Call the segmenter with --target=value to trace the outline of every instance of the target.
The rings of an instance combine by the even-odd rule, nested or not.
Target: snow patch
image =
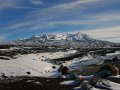
[[[74,86],[79,85],[79,86],[74,88],[74,90],[81,90],[80,82],[76,81],[78,82],[71,80],[69,81],[64,81],[59,84],[64,85],[70,85],[68,86],[72,85],[76,85]],[[116,83],[110,81],[111,88],[113,88],[113,90],[120,90],[120,84]],[[93,86],[92,90],[102,90],[104,89],[94,88]]]
[[[119,55],[120,53],[120,51],[116,51],[115,53],[109,53],[105,55],[110,56]]]
[[[44,60],[50,59],[54,59],[62,57],[65,57],[67,55],[72,54],[76,52],[76,50],[70,50],[72,51],[62,52],[63,51],[53,53],[47,52],[49,53],[44,53],[32,54],[24,55],[20,55],[16,56],[19,58],[7,60],[0,59],[0,74],[3,73],[6,75],[4,76],[27,76],[25,75],[30,76],[40,76],[47,77],[54,74],[53,72],[56,71],[57,68],[55,69],[52,68],[53,66],[58,67],[58,66],[51,64],[53,63],[47,62]]]

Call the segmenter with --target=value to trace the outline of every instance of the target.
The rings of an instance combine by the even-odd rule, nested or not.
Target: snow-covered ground
[[[75,86],[74,90],[84,90],[81,88],[81,84],[79,83],[82,83],[78,80],[71,80],[67,81],[64,81],[59,84],[64,85],[72,86],[70,85]],[[89,90],[120,90],[120,84],[112,82],[112,81],[107,80],[107,82],[109,82],[110,87],[108,87],[112,89],[103,89],[92,87],[93,88]],[[84,78],[88,81],[92,78],[94,77],[91,75],[89,76],[79,76]],[[100,87],[104,87],[100,84],[99,85]],[[77,84],[77,88],[76,86]],[[114,76],[114,78],[115,78],[115,77]],[[120,78],[120,77],[119,76],[119,78]]]
[[[115,51],[117,52],[111,53],[106,54],[107,57],[111,57],[116,56],[119,58],[120,58],[120,51]]]
[[[21,76],[26,75],[37,76],[41,76],[45,77],[54,76],[52,75],[57,74],[57,69],[59,66],[60,65],[55,65],[49,62],[44,61],[50,59],[55,59],[68,56],[68,55],[76,53],[76,50],[69,50],[71,51],[63,52],[61,51],[53,53],[52,52],[44,53],[33,54],[21,55],[15,56],[19,58],[7,60],[0,59],[0,77],[2,72],[3,73],[7,76]],[[105,57],[107,56],[98,56],[94,57],[89,54],[88,55],[81,58],[76,58],[70,61],[66,61],[63,65],[65,65],[71,68],[72,69],[79,68],[77,67],[84,66],[94,64],[99,64],[103,63],[104,59],[112,58],[111,57],[111,55],[108,54],[109,56]],[[112,53],[112,57],[113,56],[116,55],[116,54],[115,52],[113,55]],[[119,54],[117,52],[117,54],[117,55]],[[28,73],[29,71],[30,73],[30,74]],[[52,67],[54,66],[55,68]]]
[[[78,85],[80,86],[74,88],[74,90],[84,90],[80,88],[82,87],[76,82],[72,80],[71,81],[67,81],[61,82],[61,85],[76,85],[74,86]],[[110,84],[112,89],[109,90],[120,90],[120,84],[116,83],[110,81]],[[91,90],[108,90],[106,89],[101,89],[93,87]]]
[[[32,76],[49,77],[58,77],[57,68],[58,70],[59,65],[54,65],[53,63],[49,62],[48,62],[49,60],[47,59],[55,59],[63,57],[67,57],[69,55],[76,53],[76,50],[69,50],[71,51],[63,52],[62,51],[51,53],[53,52],[43,53],[31,54],[23,55],[19,55],[15,56],[18,58],[14,59],[6,60],[0,59],[0,76],[2,76],[4,72],[5,76]],[[120,53],[118,50],[117,52],[108,54],[105,56],[93,56],[89,54],[80,58],[74,58],[74,59],[70,61],[66,61],[63,65],[65,65],[74,70],[75,69],[81,66],[84,66],[94,64],[102,64],[104,61],[104,59],[108,59],[113,57],[115,56],[119,56],[120,54]],[[120,90],[120,84],[114,83],[115,82],[110,82],[111,86],[113,89],[114,90]],[[74,81],[66,81],[59,83],[61,84],[69,85],[74,84],[78,84],[78,82]],[[89,79],[94,76],[93,75],[89,76],[81,76]],[[74,88],[74,90],[79,90],[81,87],[79,83],[79,86]],[[109,78],[120,78],[120,76],[117,76],[113,77],[113,76]],[[94,88],[91,90],[100,90],[102,89]],[[38,82],[34,83],[37,84],[41,84]],[[46,60],[48,60],[47,63]],[[56,68],[53,68],[54,67]]]
[[[27,72],[28,72],[32,73],[29,75],[34,76],[47,76],[51,75],[49,74],[52,70],[52,72],[56,69],[51,68],[56,65],[54,65],[51,63],[45,61],[43,60],[50,59],[54,59],[67,56],[71,54],[76,53],[76,50],[70,50],[72,51],[62,52],[63,51],[52,53],[44,53],[32,54],[24,55],[20,55],[16,56],[19,58],[15,59],[5,60],[0,59],[0,73],[4,73],[7,76],[17,76],[28,75]]]
[[[115,55],[119,55],[120,53],[120,51],[115,51],[117,52],[105,54],[108,56]]]

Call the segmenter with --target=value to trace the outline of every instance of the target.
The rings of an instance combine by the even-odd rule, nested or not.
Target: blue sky
[[[95,38],[105,40],[116,42],[120,42],[120,0],[0,0],[0,41],[6,41],[27,37],[29,37],[35,34],[55,33],[56,34],[71,33],[75,33],[79,31],[80,31],[89,35]]]

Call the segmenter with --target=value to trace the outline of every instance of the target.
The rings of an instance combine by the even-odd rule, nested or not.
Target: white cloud
[[[6,38],[6,36],[4,35],[0,35],[0,42],[4,41]]]
[[[18,22],[14,22],[10,24],[6,27],[3,28],[4,30],[9,29],[18,29],[24,27],[28,27],[28,26],[32,28],[36,27],[40,29],[44,27],[42,26],[46,27],[50,26],[63,25],[71,25],[75,26],[76,24],[76,26],[83,25],[92,25],[94,26],[98,24],[100,25],[102,24],[106,25],[107,24],[110,26],[115,23],[116,23],[116,21],[120,20],[120,13],[118,12],[115,13],[111,12],[107,13],[109,12],[99,13],[99,14],[97,13],[93,15],[83,15],[83,16],[81,15],[83,19],[86,19],[84,20],[80,20],[78,17],[78,20],[69,20],[63,21],[65,20],[57,21],[52,21],[48,19],[50,19],[60,17],[58,14],[60,13],[53,14],[55,15],[51,14],[51,13],[55,11],[50,9],[45,10],[47,9],[42,9],[40,14],[38,11],[37,9],[37,11],[32,13],[31,15],[29,12],[30,16],[28,16],[26,15],[24,19],[19,20]],[[98,26],[101,27],[103,26]],[[47,16],[48,15],[50,16]]]
[[[0,0],[0,10],[3,10],[9,8],[18,8],[29,9],[27,8],[34,9],[40,9],[37,7],[27,6],[23,5],[24,1],[24,0]],[[42,1],[38,0],[26,0],[28,3],[28,4],[31,3],[35,5],[44,5],[44,3]]]
[[[120,42],[120,41],[117,40],[120,40],[120,26],[115,26],[117,27],[112,27],[100,29],[90,30],[88,30],[84,31],[86,30],[80,31],[87,34],[95,38],[102,40],[106,40],[116,42]]]
[[[3,1],[5,0],[0,0],[0,9],[6,8],[13,7],[14,4],[15,3],[9,0],[7,0]]]
[[[89,30],[85,30],[81,31],[92,36],[96,38],[103,38],[101,39],[105,38],[109,38],[120,37],[120,26],[116,26],[116,27],[103,28],[99,29]]]
[[[41,8],[35,11],[28,13],[27,17],[28,15],[28,18],[35,18],[39,19],[37,18],[44,20],[42,19],[47,20],[53,18],[60,17],[58,18],[63,17],[69,12],[71,12],[72,15],[74,12],[74,10],[79,9],[76,7],[80,7],[79,10],[80,12],[84,10],[85,9],[83,8],[88,6],[83,6],[79,4],[87,4],[85,3],[90,4],[101,0],[79,0],[77,1],[69,2],[65,4],[65,3],[60,4],[56,5],[51,6],[53,7],[43,8],[41,10]]]
[[[66,9],[70,9],[75,8],[81,5],[82,4],[84,4],[96,2],[100,0],[79,0],[74,2],[63,4],[61,4],[53,8],[59,8]]]
[[[111,38],[107,39],[102,39],[104,40],[117,43],[120,43],[120,38]]]
[[[108,24],[112,22],[114,23],[115,20],[120,20],[120,13],[118,12],[115,13],[111,11],[112,12],[108,12],[96,13],[93,15],[88,14],[84,14],[84,13],[80,15],[75,16],[73,17],[77,19],[78,20],[73,19],[75,20],[71,20],[63,21],[64,20],[58,21],[52,21],[52,19],[61,18],[65,16],[66,16],[67,12],[71,11],[69,10],[64,9],[67,8],[74,8],[74,6],[76,6],[82,3],[91,3],[96,2],[101,0],[77,0],[79,1],[71,2],[66,4],[62,4],[55,6],[52,7],[39,9],[34,11],[27,14],[20,20],[14,22],[8,25],[7,28],[5,26],[4,30],[7,29],[17,29],[27,26],[33,27],[41,29],[41,26],[43,29],[43,24],[45,23],[44,27],[53,26],[62,24],[63,25],[77,25],[75,26],[82,25],[95,25],[99,23],[106,24]],[[42,1],[36,0],[31,0],[34,2],[40,2]],[[21,8],[30,8],[28,7],[18,7]],[[85,10],[81,8],[80,11],[81,12],[83,10]],[[83,6],[78,6],[81,7],[82,7]],[[83,20],[80,19],[82,18]]]
[[[13,24],[7,27],[1,29],[5,30],[9,30],[7,29],[11,30],[14,29],[12,30],[17,29],[18,29],[23,27],[32,25],[34,23],[30,22],[21,22],[23,23],[19,23]]]
[[[120,20],[120,12],[115,11],[117,12],[113,11],[104,11],[106,12],[98,13],[97,13],[93,15],[89,15],[88,18],[95,19],[93,20],[105,22],[107,21],[111,21]],[[86,17],[87,17],[87,16],[86,15]]]
[[[83,21],[64,21],[52,22],[51,24],[51,21],[48,21],[46,20],[53,19],[64,16],[64,13],[68,12],[64,9],[67,8],[74,8],[74,6],[76,6],[80,4],[90,3],[95,2],[100,0],[79,0],[77,1],[71,2],[66,4],[62,4],[55,6],[47,8],[45,8],[41,9],[37,8],[39,10],[36,10],[27,14],[28,15],[25,15],[23,19],[16,21],[7,26],[7,28],[5,26],[4,30],[6,29],[18,29],[22,27],[24,27],[30,25],[30,27],[33,26],[35,26],[31,24],[38,23],[35,25],[39,25],[39,27],[42,25],[40,25],[42,21],[44,23],[45,21],[46,27],[50,25],[54,26],[52,25],[63,24],[67,24],[71,25],[71,24],[75,25],[86,24],[84,23],[89,23],[89,21],[87,22],[88,21],[81,22]],[[16,5],[14,4],[19,2],[16,2],[18,1],[12,0],[10,3],[10,0],[7,0],[9,4],[12,3],[11,7],[18,8],[32,8],[36,9],[33,7],[27,7]],[[31,0],[32,3],[37,4],[42,4],[44,3],[40,0]],[[5,1],[3,1],[3,2],[6,6]],[[12,2],[14,1],[15,3]],[[81,5],[80,7],[82,7]],[[45,25],[44,26],[45,28]]]
[[[32,0],[31,3],[35,5],[44,5],[43,1],[39,0]]]

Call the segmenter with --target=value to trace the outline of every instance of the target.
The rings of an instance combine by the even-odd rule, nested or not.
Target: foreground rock
[[[63,81],[63,79],[61,80],[62,79],[48,78],[34,77],[13,77],[5,79],[0,79],[0,90],[72,90],[73,86],[60,85],[59,83]]]
[[[49,78],[33,77],[10,77],[12,78],[0,79],[0,90],[74,90],[72,89],[76,86],[72,86],[62,85],[59,83],[67,80],[65,79]],[[114,79],[116,78],[110,78],[110,80],[115,82],[120,83],[119,80],[120,82],[120,78]]]

